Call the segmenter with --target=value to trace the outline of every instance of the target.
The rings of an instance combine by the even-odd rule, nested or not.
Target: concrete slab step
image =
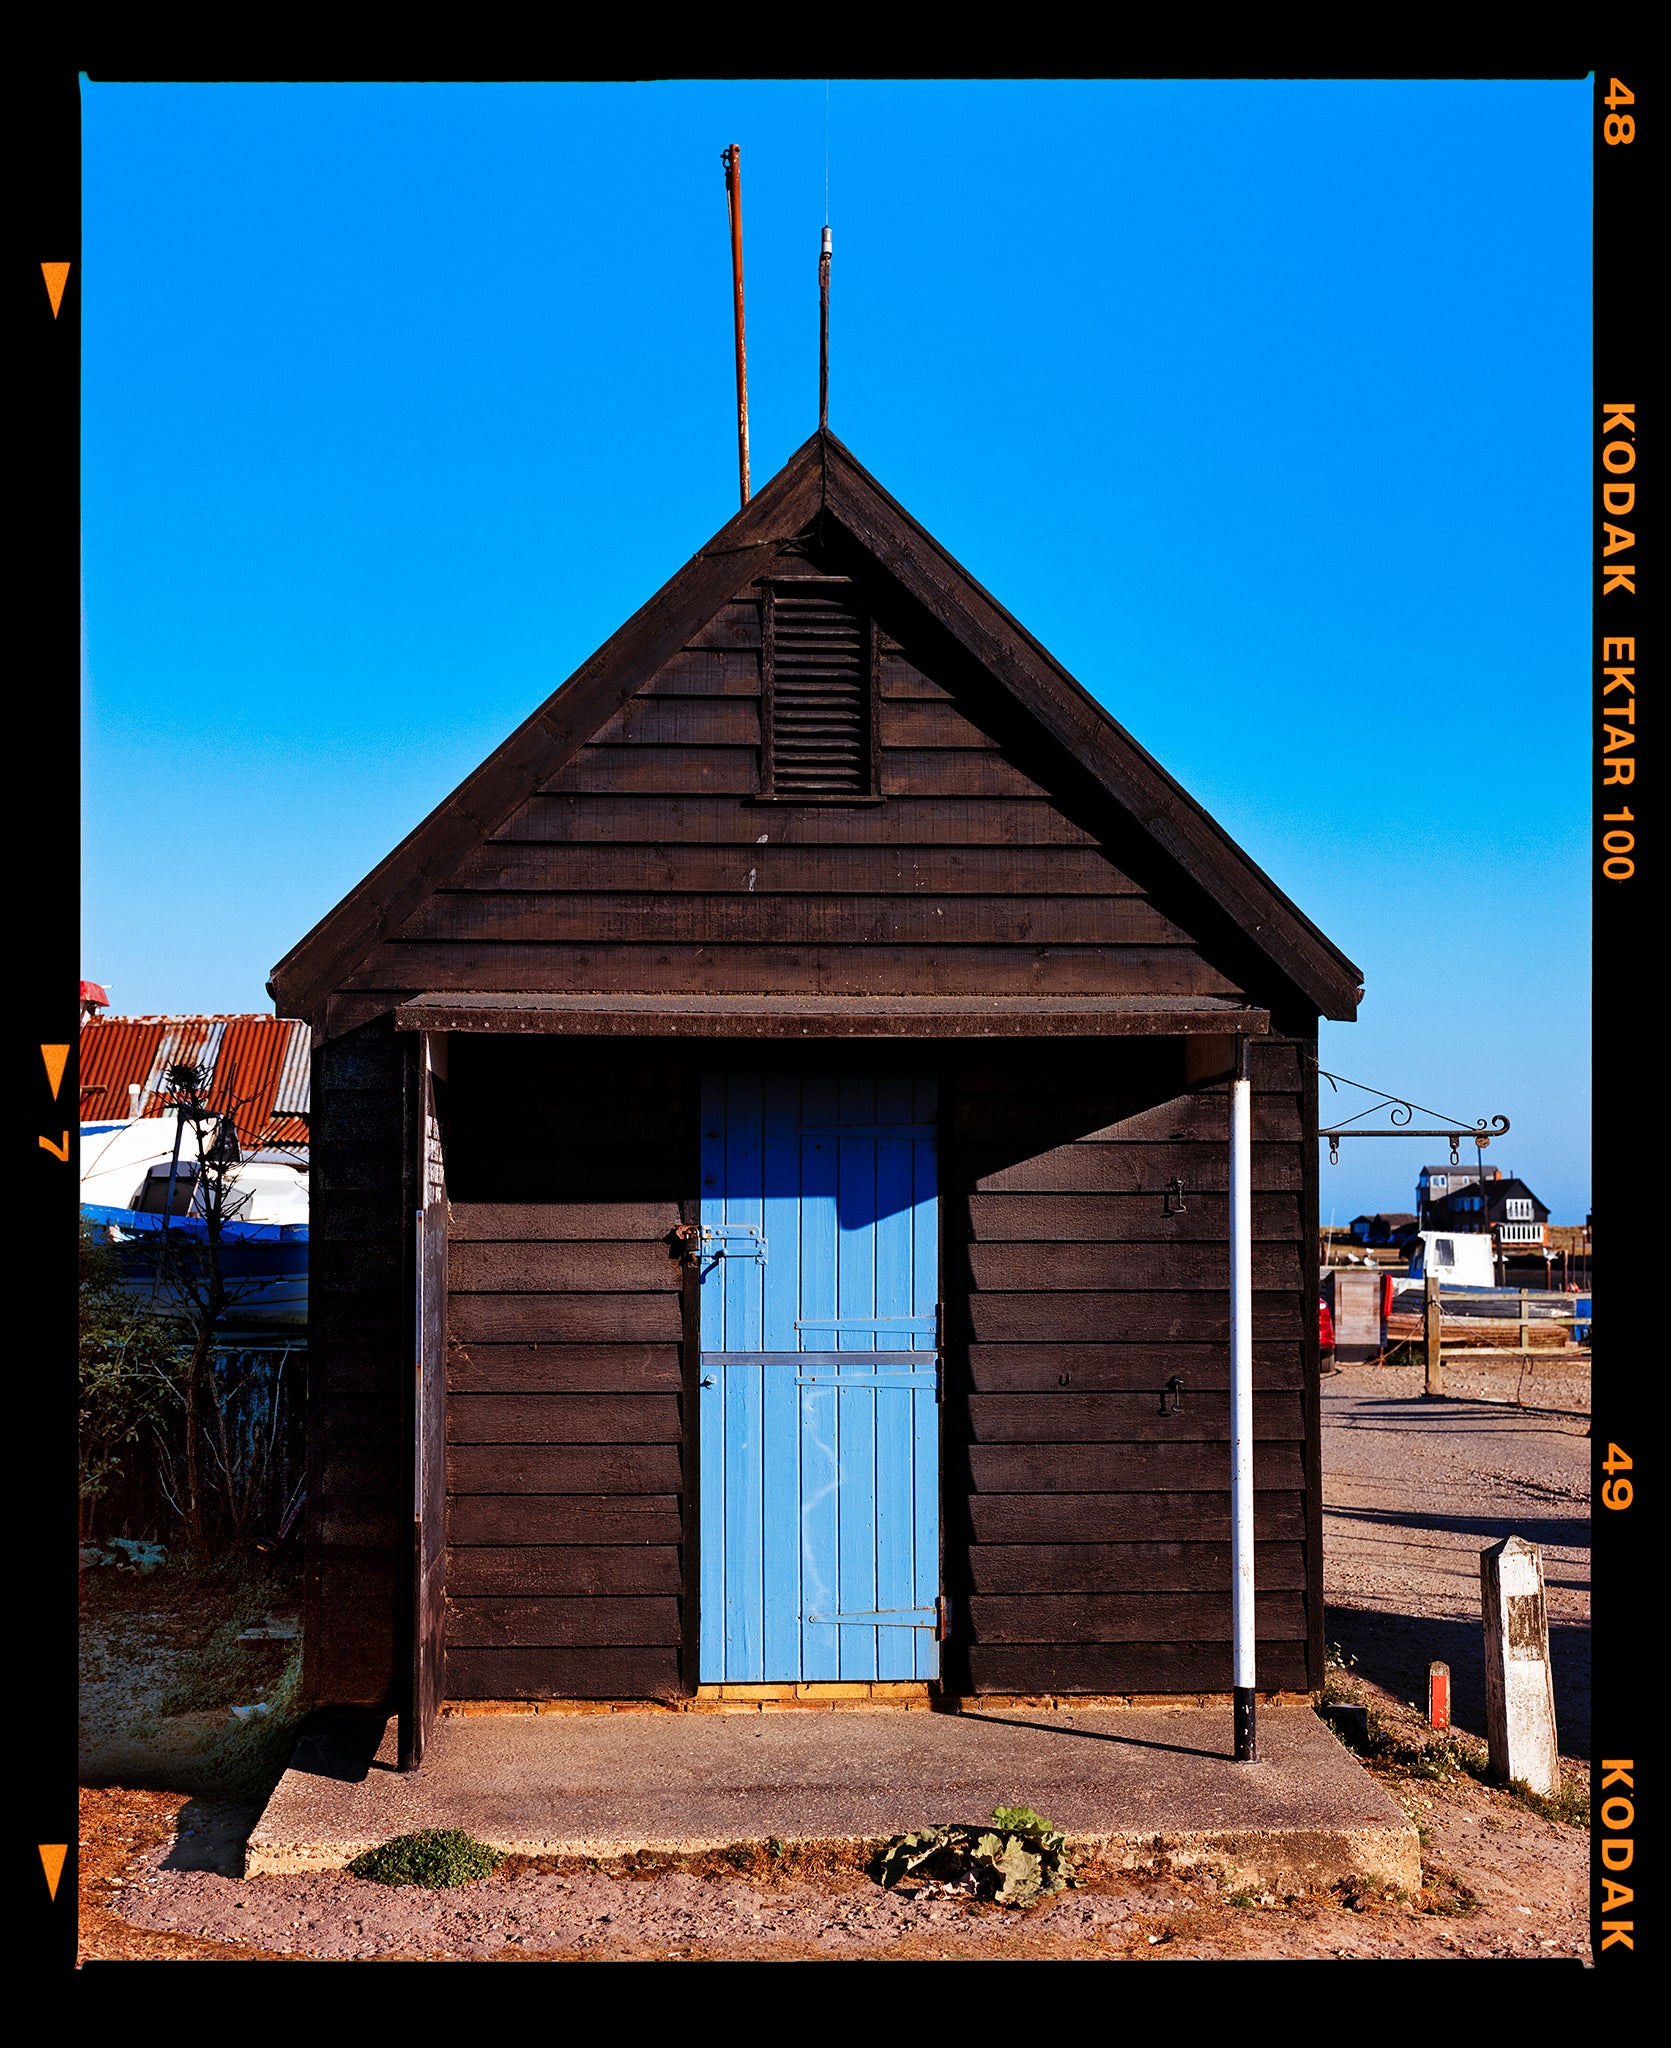
[[[795,1843],[872,1841],[931,1823],[984,1820],[996,1804],[1026,1804],[1045,1814],[1082,1850],[1094,1847],[1125,1868],[1216,1866],[1237,1883],[1312,1889],[1365,1874],[1414,1890],[1420,1883],[1415,1827],[1308,1706],[1261,1709],[1259,1764],[1235,1764],[1227,1709],[714,1715],[501,1716],[444,1718],[435,1728],[420,1772],[394,1769],[393,1723],[341,1721],[306,1734],[248,1843],[247,1875],[336,1868],[392,1837],[426,1828],[458,1828],[510,1854],[614,1860],[638,1853],[696,1854],[774,1838]]]

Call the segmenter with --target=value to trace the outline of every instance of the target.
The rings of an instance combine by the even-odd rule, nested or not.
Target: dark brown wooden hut
[[[410,1760],[441,1700],[692,1699],[714,1685],[935,1687],[952,1696],[1194,1694],[1231,1685],[1229,1075],[1250,1062],[1259,1688],[1312,1688],[1322,1681],[1316,1246],[1316,1023],[1354,1016],[1360,974],[1164,771],[829,435],[820,434],[274,969],[278,1013],[311,1022],[315,1049],[305,1690],[313,1701],[398,1706]]]

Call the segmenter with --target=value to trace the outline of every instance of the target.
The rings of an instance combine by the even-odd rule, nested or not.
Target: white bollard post
[[[1480,1554],[1490,1775],[1502,1781],[1519,1780],[1541,1796],[1553,1796],[1561,1784],[1541,1553],[1537,1547],[1513,1535]]]
[[[1236,1070],[1230,1084],[1229,1175],[1230,1271],[1229,1275],[1232,1576],[1232,1662],[1234,1755],[1237,1761],[1257,1762],[1253,1350],[1251,1096],[1249,1038],[1238,1036]]]

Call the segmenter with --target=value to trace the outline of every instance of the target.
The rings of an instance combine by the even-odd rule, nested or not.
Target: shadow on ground
[[[1499,1516],[1477,1513],[1420,1512],[1403,1507],[1384,1508],[1328,1504],[1325,1512],[1330,1521],[1354,1521],[1382,1527],[1462,1534],[1479,1537],[1481,1549],[1514,1534],[1543,1548],[1559,1547],[1584,1548],[1588,1545],[1589,1515],[1581,1510],[1568,1515],[1539,1519],[1516,1513]]]
[[[172,1871],[205,1871],[228,1877],[242,1877],[246,1842],[262,1811],[262,1803],[238,1802],[193,1797],[179,1812],[175,1837],[160,1867]]]
[[[1453,1717],[1458,1727],[1483,1739],[1486,1735],[1483,1633],[1478,1621],[1414,1617],[1378,1609],[1327,1606],[1325,1613],[1325,1636],[1356,1660],[1356,1673],[1407,1701],[1425,1703],[1428,1663],[1447,1662],[1452,1673]],[[1550,1637],[1559,1743],[1563,1755],[1585,1759],[1590,1755],[1590,1631],[1585,1627],[1552,1623]]]

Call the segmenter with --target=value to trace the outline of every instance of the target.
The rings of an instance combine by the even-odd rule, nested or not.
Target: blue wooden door
[[[911,1072],[716,1072],[703,1080],[700,1282],[700,1678],[704,1683],[927,1679],[938,1673],[938,1238],[934,1081]]]

